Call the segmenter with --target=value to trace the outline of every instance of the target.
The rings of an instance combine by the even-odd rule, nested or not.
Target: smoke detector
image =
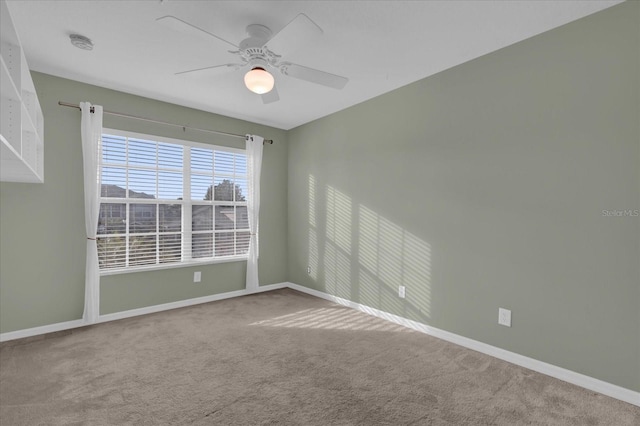
[[[93,45],[92,41],[88,38],[82,35],[76,34],[72,34],[69,36],[71,44],[76,47],[83,50],[91,50],[93,49]]]

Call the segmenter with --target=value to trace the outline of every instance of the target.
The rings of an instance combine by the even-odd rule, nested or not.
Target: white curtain
[[[96,235],[99,215],[100,201],[100,192],[98,174],[98,166],[101,153],[101,140],[103,116],[103,107],[96,105],[92,106],[89,102],[81,102],[80,107],[82,113],[81,126],[84,178],[85,219],[86,233],[87,238],[86,243],[85,298],[83,318],[84,322],[90,324],[96,322],[99,315],[99,280],[100,282]]]
[[[257,238],[259,225],[260,193],[260,181],[263,147],[264,138],[254,135],[246,135],[246,142],[248,179],[248,217],[250,232],[250,239],[248,255],[246,279],[246,289],[252,291],[257,290],[259,285],[258,272],[258,242]]]

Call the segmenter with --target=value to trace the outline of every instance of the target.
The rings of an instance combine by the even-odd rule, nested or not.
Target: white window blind
[[[247,161],[245,151],[109,130],[102,137],[102,153],[99,176],[101,191],[101,204],[97,235],[100,270],[107,271],[161,267],[167,265],[221,259],[246,259],[249,243],[249,227],[247,213]]]

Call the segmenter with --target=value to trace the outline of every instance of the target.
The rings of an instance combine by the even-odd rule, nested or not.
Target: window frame
[[[246,150],[242,149],[161,136],[108,128],[104,127],[101,134],[177,145],[186,148],[183,152],[182,179],[182,187],[183,193],[182,200],[171,200],[156,198],[152,199],[127,197],[125,192],[125,198],[107,197],[102,197],[102,172],[103,166],[111,168],[111,164],[102,162],[104,158],[101,150],[98,165],[98,191],[100,204],[124,204],[127,218],[127,227],[123,235],[128,242],[128,235],[139,235],[130,231],[129,224],[130,206],[134,204],[150,204],[155,206],[177,204],[182,206],[181,252],[181,261],[99,269],[100,276],[104,276],[158,270],[190,267],[213,264],[243,261],[248,260],[248,253],[215,257],[215,237],[216,233],[233,232],[234,236],[241,232],[250,232],[248,228],[228,230],[215,230],[215,224],[216,206],[248,206],[248,200],[242,201],[226,201],[214,200],[215,178],[224,174],[215,174],[211,170],[212,182],[212,200],[191,200],[191,193],[191,148],[196,148],[246,155]],[[212,206],[213,219],[211,231],[195,231],[195,233],[212,233],[212,257],[196,258],[191,257],[192,236],[194,232],[192,228],[192,207],[199,205]],[[159,219],[156,213],[156,232],[147,234],[159,238],[162,234],[158,228]],[[117,165],[128,172],[129,168],[138,168],[137,164],[131,167],[127,162],[127,166]],[[106,236],[97,231],[97,239]],[[155,168],[159,171],[164,170],[156,164]],[[245,177],[248,181],[248,168]],[[128,259],[129,247],[126,251]],[[249,197],[248,191],[244,198]],[[187,253],[189,258],[184,259]],[[128,186],[125,191],[129,191]]]

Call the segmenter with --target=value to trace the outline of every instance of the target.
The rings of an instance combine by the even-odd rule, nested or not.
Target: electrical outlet
[[[194,283],[201,282],[201,272],[199,271],[195,272],[194,271],[193,281]]]
[[[311,267],[309,266],[308,265],[307,270],[308,275],[311,275]]]
[[[398,295],[401,298],[405,298],[405,294],[406,294],[405,290],[405,286],[399,286]]]
[[[511,310],[506,309],[502,308],[499,308],[499,311],[498,324],[509,327],[511,327]]]

